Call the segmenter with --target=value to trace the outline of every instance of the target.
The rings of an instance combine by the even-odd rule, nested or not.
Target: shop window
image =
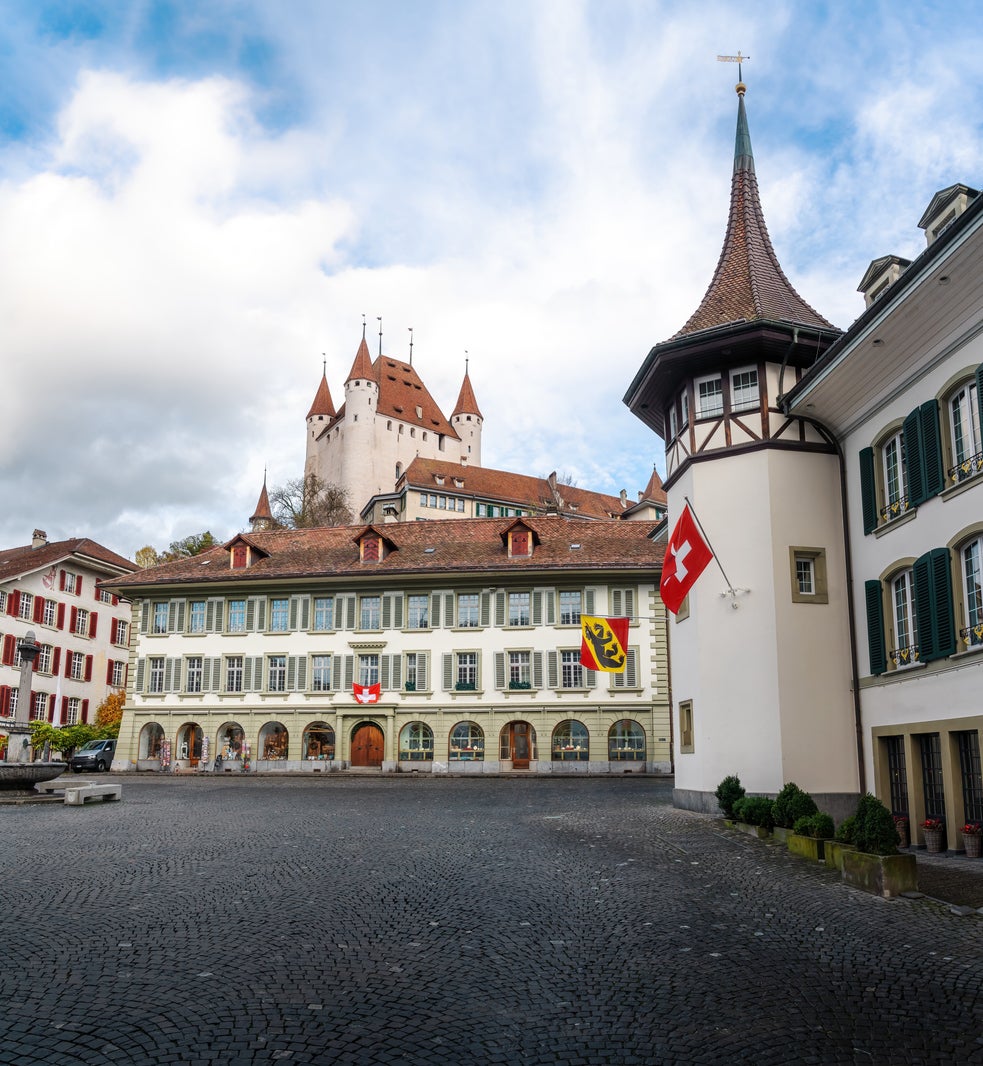
[[[485,743],[483,730],[477,723],[465,721],[457,724],[451,731],[449,739],[449,761],[483,761]]]
[[[159,759],[163,753],[164,731],[158,723],[150,723],[141,730],[138,742],[138,759]]]
[[[399,761],[431,761],[433,757],[433,733],[429,726],[421,722],[413,722],[404,726],[399,735]]]
[[[333,727],[324,721],[317,721],[310,724],[304,731],[302,738],[302,758],[307,761],[325,761],[335,759],[335,733]]]
[[[632,720],[625,719],[617,722],[610,728],[608,740],[609,761],[644,761],[646,757],[646,740],[644,731],[640,724]]]
[[[553,731],[551,748],[553,761],[589,761],[589,733],[587,727],[582,723],[573,719],[559,723]]]
[[[268,761],[286,761],[289,753],[289,733],[283,724],[278,722],[264,724],[259,733],[259,750],[261,758]]]

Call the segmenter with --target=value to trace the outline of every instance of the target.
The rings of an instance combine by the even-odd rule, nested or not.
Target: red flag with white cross
[[[713,552],[701,534],[688,505],[683,510],[670,536],[664,560],[660,588],[660,595],[667,609],[674,614],[678,612],[683,600],[700,575],[713,558]]]

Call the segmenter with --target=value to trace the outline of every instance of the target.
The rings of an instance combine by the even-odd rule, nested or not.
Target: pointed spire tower
[[[672,660],[676,805],[715,812],[715,788],[736,767],[748,793],[775,795],[790,779],[815,796],[822,809],[839,813],[855,802],[859,781],[850,669],[850,641],[838,607],[848,599],[838,458],[832,439],[815,421],[784,416],[780,400],[840,333],[799,295],[782,270],[769,237],[760,202],[745,105],[746,86],[740,81],[729,216],[721,255],[703,299],[678,334],[652,348],[625,396],[626,405],[666,442],[666,493],[671,527],[689,502],[713,548],[716,560],[691,589],[669,629]]]
[[[253,515],[250,519],[251,531],[258,532],[273,529],[277,526],[272,513],[269,501],[266,479],[266,474],[264,470],[264,479],[262,489]]]
[[[477,403],[469,375],[469,360],[466,359],[465,374],[457,401],[451,416],[451,423],[461,440],[461,463],[481,467],[481,439],[483,418]]]
[[[313,475],[322,476],[318,466],[318,442],[330,427],[337,414],[330,393],[326,377],[326,358],[322,370],[322,377],[306,419],[307,424],[305,462],[305,476]]]

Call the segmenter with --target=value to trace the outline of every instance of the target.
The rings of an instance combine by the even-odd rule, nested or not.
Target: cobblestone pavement
[[[197,1063],[374,1064],[890,1064],[983,1062],[983,917],[961,917],[927,898],[886,901],[846,887],[824,868],[727,829],[722,822],[670,807],[671,782],[658,779],[166,779],[126,777],[122,803],[1,807],[0,1063],[9,1064]]]

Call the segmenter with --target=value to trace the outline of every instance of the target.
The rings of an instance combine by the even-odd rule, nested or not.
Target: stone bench
[[[65,805],[82,806],[89,799],[101,798],[107,801],[120,800],[122,788],[120,784],[88,784],[84,785],[65,785]]]

